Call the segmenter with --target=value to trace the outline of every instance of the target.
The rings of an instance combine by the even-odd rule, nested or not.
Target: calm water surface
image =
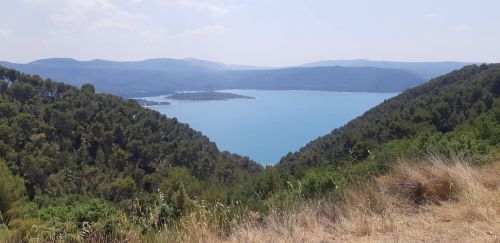
[[[221,150],[225,150],[249,157],[262,164],[274,164],[288,152],[295,151],[317,137],[327,134],[332,130],[343,125],[354,118],[387,99],[393,97],[397,93],[361,93],[339,92],[303,91],[273,91],[251,90],[225,90],[232,93],[254,97],[257,99],[236,99],[225,101],[180,101],[165,99],[165,96],[149,97],[143,99],[158,101],[170,101],[171,105],[154,106],[150,108],[160,112],[168,117],[175,117],[181,122],[187,123],[193,128],[201,132],[215,142]]]

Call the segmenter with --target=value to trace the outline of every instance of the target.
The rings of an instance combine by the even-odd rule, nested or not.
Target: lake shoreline
[[[151,93],[155,95],[150,95],[146,92],[144,95],[138,96],[136,95],[130,99],[145,99],[154,97],[165,96],[165,97],[174,94],[178,92],[181,93],[188,93],[211,92],[223,92],[236,93],[240,91],[280,91],[289,92],[287,91],[294,92],[307,92],[330,93],[337,93],[360,94],[398,94],[401,92],[380,92],[358,91],[342,91],[320,90],[296,89],[219,89],[215,90],[190,90],[171,92],[159,92]],[[255,96],[251,98],[257,99]]]
[[[165,99],[168,95],[143,98],[154,101],[167,101],[172,104],[149,107],[169,117],[175,117],[180,122],[188,124],[192,128],[201,132],[211,140],[222,150],[247,156],[263,165],[276,164],[286,153],[296,151],[313,139],[328,134],[333,130],[346,124],[349,120],[353,119],[398,93],[327,92],[319,91],[301,91],[237,90],[222,90],[228,92],[240,95],[255,97],[257,99],[233,99],[224,101],[216,100],[202,100],[194,101]]]

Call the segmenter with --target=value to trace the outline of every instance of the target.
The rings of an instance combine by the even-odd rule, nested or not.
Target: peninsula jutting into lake
[[[165,105],[170,105],[170,103],[166,101],[159,102],[157,101],[153,101],[142,99],[137,99],[139,98],[135,99],[133,100],[135,100],[142,106],[148,106]]]
[[[167,99],[180,100],[197,100],[201,101],[214,100],[219,100],[240,99],[256,99],[253,97],[247,96],[230,93],[221,92],[207,91],[205,92],[190,92],[176,93],[172,95],[166,97]]]

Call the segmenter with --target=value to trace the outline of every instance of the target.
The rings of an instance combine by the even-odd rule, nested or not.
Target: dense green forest
[[[80,89],[65,84],[42,79],[37,76],[26,75],[12,69],[0,68],[0,175],[0,202],[0,224],[13,225],[15,217],[62,222],[74,220],[77,225],[85,221],[96,221],[96,217],[103,217],[102,211],[93,209],[92,205],[103,208],[130,208],[134,199],[148,200],[148,196],[161,191],[171,207],[164,213],[173,217],[181,212],[186,205],[184,197],[197,197],[209,200],[230,200],[221,188],[244,180],[262,169],[260,165],[246,157],[219,151],[214,143],[200,133],[173,119],[169,119],[157,112],[141,107],[136,101],[105,94],[96,94],[93,85],[86,84]],[[63,213],[51,210],[66,204],[88,206],[89,210],[77,220],[64,218],[76,212]],[[31,202],[18,208],[19,201]],[[63,225],[56,230],[72,230]]]
[[[500,142],[500,64],[469,66],[432,80],[386,101],[328,135],[311,142],[299,151],[285,156],[277,165],[263,168],[247,158],[221,151],[207,138],[183,124],[142,107],[135,101],[104,94],[97,94],[92,85],[86,84],[79,88],[0,67],[0,235],[15,240],[89,240],[120,241],[129,236],[131,231],[146,236],[162,228],[176,228],[189,213],[199,212],[215,226],[230,232],[233,223],[250,215],[262,214],[275,209],[287,210],[312,198],[329,197],[333,200],[343,188],[384,172],[402,157],[418,158],[434,154],[472,158],[478,163],[485,162],[498,155]]]

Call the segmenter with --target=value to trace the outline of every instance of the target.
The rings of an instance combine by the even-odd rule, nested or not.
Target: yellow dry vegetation
[[[186,242],[270,242],[274,243],[287,242],[482,242],[500,242],[500,163],[494,163],[481,167],[472,167],[462,160],[447,160],[439,158],[431,158],[424,163],[415,163],[401,162],[389,173],[360,186],[353,187],[344,193],[341,202],[318,200],[307,203],[299,209],[289,212],[273,211],[261,221],[253,220],[251,216],[246,222],[236,225],[229,235],[212,230],[209,225],[198,218],[184,221],[182,230],[176,233],[169,231],[160,232],[156,236],[156,241],[163,242],[177,241]]]

